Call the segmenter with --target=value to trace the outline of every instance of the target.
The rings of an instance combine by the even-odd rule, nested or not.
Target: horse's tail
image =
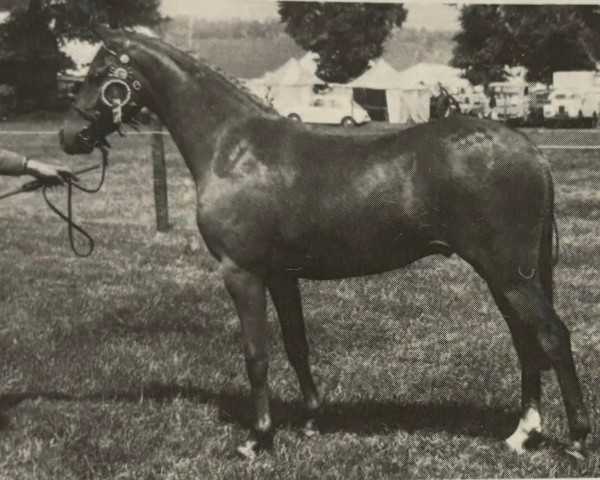
[[[551,304],[553,301],[553,267],[558,263],[559,245],[559,235],[554,212],[554,190],[551,175],[548,173],[549,183],[549,197],[542,228],[542,236],[540,244],[539,261],[539,270],[542,287],[546,296]]]

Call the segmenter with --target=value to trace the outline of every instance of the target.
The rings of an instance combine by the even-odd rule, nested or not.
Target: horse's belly
[[[349,244],[342,245],[339,241],[315,237],[300,245],[282,245],[274,247],[269,264],[269,268],[273,273],[291,275],[302,278],[315,279],[332,279],[375,274],[396,269],[435,252],[427,242],[419,241],[407,241],[399,239],[391,242],[381,242]]]

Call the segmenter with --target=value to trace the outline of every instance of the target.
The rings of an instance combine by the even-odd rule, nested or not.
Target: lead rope
[[[101,189],[104,183],[106,170],[108,163],[109,149],[104,145],[99,147],[102,153],[101,177],[98,186],[90,189],[69,180],[67,180],[68,185],[67,206],[67,214],[60,210],[50,200],[47,195],[48,186],[43,186],[42,193],[48,207],[56,214],[68,224],[68,232],[71,249],[77,256],[83,258],[88,257],[94,252],[95,243],[91,235],[80,226],[73,221],[73,210],[72,205],[73,187],[85,193],[91,194],[96,193]],[[84,251],[78,250],[75,244],[75,230],[87,240],[88,248]]]

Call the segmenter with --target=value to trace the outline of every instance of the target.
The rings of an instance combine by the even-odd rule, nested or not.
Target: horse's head
[[[87,76],[82,84],[71,111],[68,115],[59,134],[61,146],[66,153],[71,154],[91,153],[96,146],[101,146],[106,143],[105,137],[119,129],[123,123],[131,123],[143,105],[144,93],[147,83],[132,61],[135,45],[128,33],[101,28],[96,31],[103,41],[100,49],[91,64]]]

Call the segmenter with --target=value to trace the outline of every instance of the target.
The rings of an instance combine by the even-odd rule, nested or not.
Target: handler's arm
[[[17,154],[9,151],[0,149],[0,175],[4,175],[17,176],[25,174],[26,158],[22,155]]]
[[[67,167],[50,165],[43,162],[31,159],[6,150],[0,150],[0,175],[8,175],[17,176],[25,174],[33,176],[47,185],[58,185],[63,184],[68,181],[78,181],[77,176]]]

